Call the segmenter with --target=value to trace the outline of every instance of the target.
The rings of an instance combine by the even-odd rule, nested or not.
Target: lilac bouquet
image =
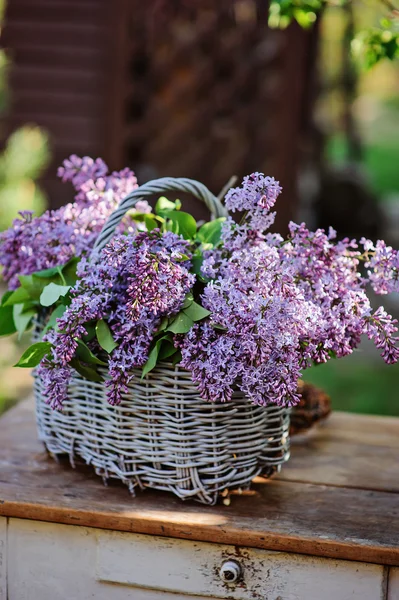
[[[364,334],[373,340],[387,364],[399,360],[397,322],[381,307],[373,312],[365,290],[369,283],[378,295],[399,291],[399,253],[381,241],[337,239],[335,230],[310,232],[305,225],[290,223],[288,238],[268,231],[276,218],[272,209],[282,189],[274,179],[257,172],[245,178],[241,186],[230,190],[224,200],[229,213],[241,213],[239,224],[231,217],[215,219],[198,227],[192,215],[181,211],[180,202],[159,198],[154,210],[143,200],[127,215],[114,238],[100,252],[92,252],[94,242],[111,213],[126,195],[138,186],[133,173],[127,169],[110,175],[103,161],[71,156],[58,171],[61,177],[75,186],[76,202],[34,218],[31,213],[22,213],[9,230],[1,234],[0,261],[9,290],[4,294],[0,310],[0,334],[22,333],[34,324],[42,337],[21,356],[18,367],[36,367],[49,405],[61,410],[74,371],[92,381],[105,382],[109,404],[119,404],[139,368],[143,377],[162,360],[189,370],[202,398],[208,401],[229,401],[235,389],[240,389],[251,402],[260,405],[294,406],[299,400],[298,379],[306,367],[352,353]]]

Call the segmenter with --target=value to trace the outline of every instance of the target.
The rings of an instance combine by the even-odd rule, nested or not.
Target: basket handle
[[[219,217],[227,216],[227,211],[219,199],[210,192],[207,187],[198,181],[186,178],[180,178],[164,177],[146,183],[127,195],[122,201],[118,207],[110,216],[99,235],[94,245],[93,250],[96,254],[112,239],[116,229],[128,210],[133,209],[137,202],[143,200],[145,196],[166,192],[171,190],[176,191],[181,191],[190,193],[195,197],[203,201],[210,211],[212,216]]]

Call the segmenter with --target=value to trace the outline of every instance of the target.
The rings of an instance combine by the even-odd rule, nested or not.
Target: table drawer
[[[384,599],[384,588],[383,567],[364,563],[325,559],[309,556],[268,551],[244,547],[240,548],[223,545],[125,533],[101,531],[97,533],[97,576],[99,580],[144,588],[165,590],[176,593],[242,600],[322,600]],[[229,585],[220,578],[220,567],[228,561],[241,566],[242,576],[237,583]]]
[[[385,600],[384,570],[382,566],[253,549],[151,536],[117,532],[74,526],[10,519],[8,529],[8,600],[64,600],[68,597],[74,600],[110,600],[168,600],[208,598],[225,598],[239,600]],[[231,559],[238,562],[242,569],[242,579],[233,585],[226,584],[220,579],[219,571],[222,564]]]

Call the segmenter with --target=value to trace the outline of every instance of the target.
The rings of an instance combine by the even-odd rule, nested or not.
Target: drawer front
[[[362,563],[339,561],[245,548],[238,549],[228,546],[125,533],[109,532],[103,530],[14,519],[10,519],[8,529],[8,600],[63,600],[67,597],[76,600],[111,600],[191,600],[203,598],[224,598],[242,600],[383,600],[383,567]],[[230,559],[237,561],[243,569],[243,578],[235,586],[223,583],[218,573],[223,562]]]
[[[387,600],[399,600],[399,568],[392,567],[389,571],[388,584],[388,591]]]
[[[238,548],[222,545],[124,533],[101,531],[97,535],[97,576],[100,580],[145,588],[164,590],[176,593],[245,600],[352,600],[356,598],[363,600],[385,600],[383,593],[383,567],[363,563],[333,560],[247,548]],[[225,584],[219,575],[220,567],[229,560],[240,565],[243,573],[241,581],[234,585]]]

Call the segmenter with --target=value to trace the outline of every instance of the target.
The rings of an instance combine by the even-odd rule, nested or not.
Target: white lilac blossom
[[[60,408],[66,396],[68,383],[72,373],[69,364],[74,360],[79,341],[87,335],[86,325],[106,317],[117,346],[109,358],[109,378],[106,383],[108,400],[112,404],[119,403],[132,377],[132,369],[141,366],[146,362],[152,338],[163,316],[178,313],[195,280],[195,276],[189,272],[190,264],[189,244],[173,233],[167,231],[163,236],[158,229],[150,232],[116,236],[99,254],[96,259],[81,261],[78,274],[80,278],[72,293],[72,301],[62,317],[57,320],[57,334],[52,330],[43,339],[52,343],[51,357],[44,359],[37,371],[43,382],[44,394],[54,408]],[[95,341],[91,341],[91,349],[98,353],[101,349]]]

